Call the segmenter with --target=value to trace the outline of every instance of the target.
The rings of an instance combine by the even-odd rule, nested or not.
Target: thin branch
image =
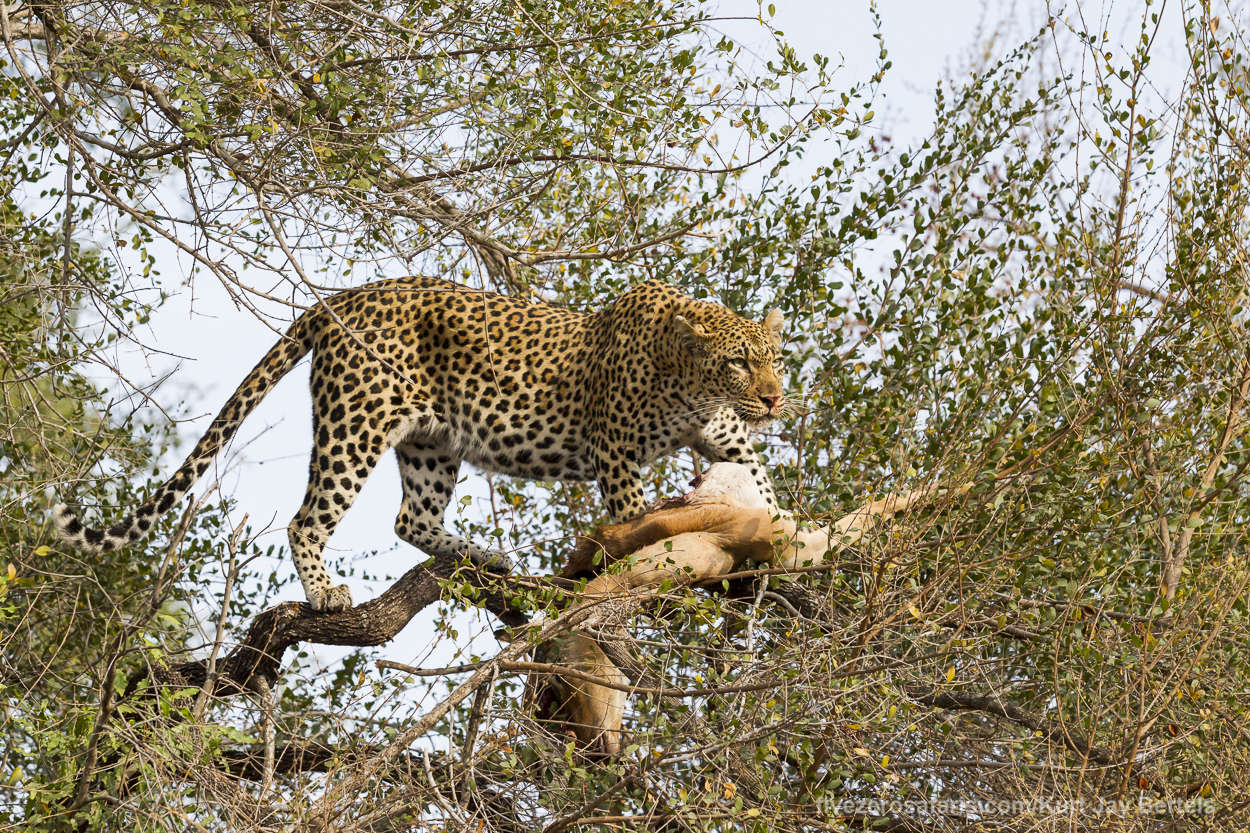
[[[1231,393],[1223,427],[1217,440],[1208,465],[1203,475],[1198,493],[1203,494],[1210,490],[1217,472],[1224,462],[1228,446],[1238,430],[1241,420],[1241,413],[1250,385],[1250,357],[1243,358],[1239,378]],[[1198,518],[1202,506],[1196,506],[1188,512],[1173,553],[1164,566],[1161,589],[1166,599],[1173,599],[1178,587],[1194,532],[1194,523]]]
[[[246,514],[227,538],[227,547],[229,558],[222,601],[212,650],[207,662],[207,670],[204,683],[198,695],[191,716],[197,721],[202,719],[207,703],[216,684],[218,675],[217,660],[224,638],[225,624],[228,614],[238,556],[238,538],[242,533],[248,518]]]
[[[908,690],[908,695],[918,703],[940,709],[955,711],[977,711],[1002,717],[1040,734],[1048,740],[1058,740],[1071,750],[1099,767],[1108,768],[1120,766],[1123,762],[1109,750],[1096,746],[1083,736],[1022,709],[996,695],[982,695],[933,689],[926,690],[913,687]]]

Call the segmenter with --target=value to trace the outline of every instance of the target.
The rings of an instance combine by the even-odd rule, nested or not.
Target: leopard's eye
[[[779,357],[773,363],[773,368],[776,373],[780,374],[784,372],[785,368],[785,363],[783,359]]]
[[[727,359],[727,364],[737,370],[744,371],[749,371],[749,363],[745,358],[739,357]]]

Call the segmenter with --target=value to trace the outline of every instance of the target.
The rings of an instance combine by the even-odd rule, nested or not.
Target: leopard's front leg
[[[637,451],[613,449],[596,449],[595,458],[596,479],[599,485],[604,502],[613,521],[623,521],[642,514],[647,507],[640,464]]]
[[[701,429],[699,438],[691,447],[713,463],[726,462],[742,464],[749,469],[769,510],[776,514],[781,514],[770,477],[767,470],[758,457],[751,440],[748,425],[730,408],[723,408]]]

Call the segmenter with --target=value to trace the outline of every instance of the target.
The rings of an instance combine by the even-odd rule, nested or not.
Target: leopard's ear
[[[774,308],[767,313],[763,322],[764,327],[770,331],[779,346],[781,342],[781,332],[786,323],[783,313],[778,309]]]
[[[679,343],[692,354],[701,355],[707,353],[707,346],[710,336],[703,325],[690,322],[681,314],[674,317],[674,327]]]

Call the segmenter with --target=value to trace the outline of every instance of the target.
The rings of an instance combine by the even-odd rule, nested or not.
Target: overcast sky
[[[156,397],[172,416],[192,419],[182,424],[184,454],[246,373],[274,342],[274,333],[246,311],[237,310],[211,277],[199,276],[192,287],[184,288],[154,316],[144,341],[160,354],[131,349],[118,354],[120,366],[131,383],[145,385],[175,369],[174,383],[161,388]],[[883,0],[880,5],[882,28],[893,65],[882,91],[878,123],[888,123],[896,141],[903,143],[922,134],[931,122],[932,89],[945,70],[960,66],[986,16],[992,26],[1009,6],[956,0]],[[274,390],[248,420],[233,447],[234,469],[224,482],[238,500],[238,517],[247,512],[254,527],[273,527],[258,543],[286,545],[285,525],[298,508],[303,495],[311,440],[307,359]],[[802,56],[818,53],[846,62],[836,79],[845,87],[868,77],[874,69],[878,48],[867,0],[775,0],[773,23]],[[335,533],[325,554],[332,572],[336,563],[374,549],[393,551],[368,562],[368,572],[398,575],[425,556],[395,538],[392,527],[402,494],[392,455],[388,453]],[[445,646],[426,659],[430,630],[417,619],[386,653],[393,661],[437,663],[450,659]],[[727,22],[717,25],[741,44],[756,43],[759,54],[770,57],[756,24]],[[740,0],[723,0],[721,15],[756,17],[760,6]],[[1043,18],[1038,3],[1022,3],[1021,31],[1035,32]],[[376,596],[386,585],[350,582],[357,603]],[[171,260],[161,264],[168,290],[178,286],[179,267]],[[297,583],[289,588],[289,599],[304,599]],[[179,403],[188,386],[194,386],[184,406]],[[483,614],[477,628],[494,627]],[[327,661],[339,653],[322,651],[317,655]],[[478,650],[490,650],[490,643],[479,639]],[[482,494],[480,484],[470,492]]]

